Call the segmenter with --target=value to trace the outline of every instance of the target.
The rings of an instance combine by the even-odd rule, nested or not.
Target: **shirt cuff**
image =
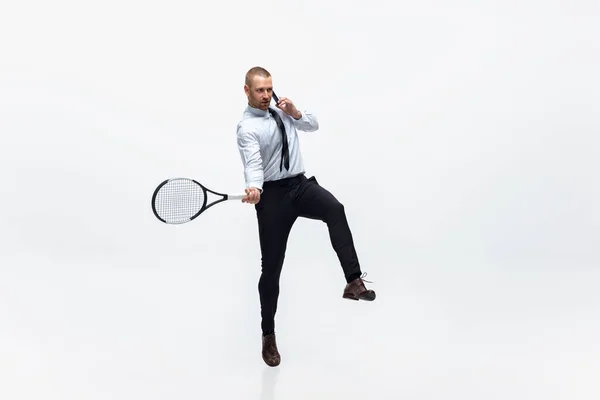
[[[258,189],[262,193],[263,191],[262,182],[256,181],[252,182],[248,182],[247,184],[247,188],[254,187]]]

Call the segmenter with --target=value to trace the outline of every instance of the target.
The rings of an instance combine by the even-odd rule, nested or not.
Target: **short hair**
[[[260,76],[264,78],[268,78],[272,75],[264,68],[259,66],[256,66],[248,70],[245,77],[245,82],[250,88],[254,76]]]

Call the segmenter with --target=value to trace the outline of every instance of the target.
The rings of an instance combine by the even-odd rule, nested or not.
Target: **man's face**
[[[265,78],[260,76],[254,76],[252,81],[251,86],[245,85],[244,87],[248,100],[249,104],[253,107],[264,110],[267,110],[270,104],[273,92],[272,77]]]

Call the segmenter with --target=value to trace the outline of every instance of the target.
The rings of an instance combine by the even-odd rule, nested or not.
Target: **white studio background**
[[[600,137],[600,7],[592,2],[493,1],[215,2],[60,2],[13,2],[0,6],[0,197],[4,214],[0,230],[0,397],[4,399],[53,399],[342,398],[374,396],[389,399],[595,399],[599,394],[600,279]],[[190,224],[174,227],[159,223],[150,212],[150,195],[159,182],[173,176],[193,177],[216,191],[243,192],[243,172],[235,140],[235,127],[247,102],[243,90],[245,71],[258,64],[272,71],[276,92],[318,115],[321,130],[300,135],[307,172],[344,202],[363,267],[379,297],[373,304],[350,304],[341,300],[344,282],[324,224],[300,219],[291,234],[284,271],[277,324],[282,361],[280,369],[267,369],[260,358],[258,291],[260,255],[253,207],[235,202],[218,205]]]

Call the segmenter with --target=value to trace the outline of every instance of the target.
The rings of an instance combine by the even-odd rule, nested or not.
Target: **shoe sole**
[[[359,297],[357,297],[349,295],[343,295],[343,298],[351,300],[360,301],[358,300],[371,301],[375,300],[376,296],[377,295],[373,292],[374,293],[366,293],[363,295]]]
[[[275,361],[271,363],[266,361],[263,357],[263,360],[267,366],[271,367],[275,367],[279,366],[281,361],[279,360]]]

